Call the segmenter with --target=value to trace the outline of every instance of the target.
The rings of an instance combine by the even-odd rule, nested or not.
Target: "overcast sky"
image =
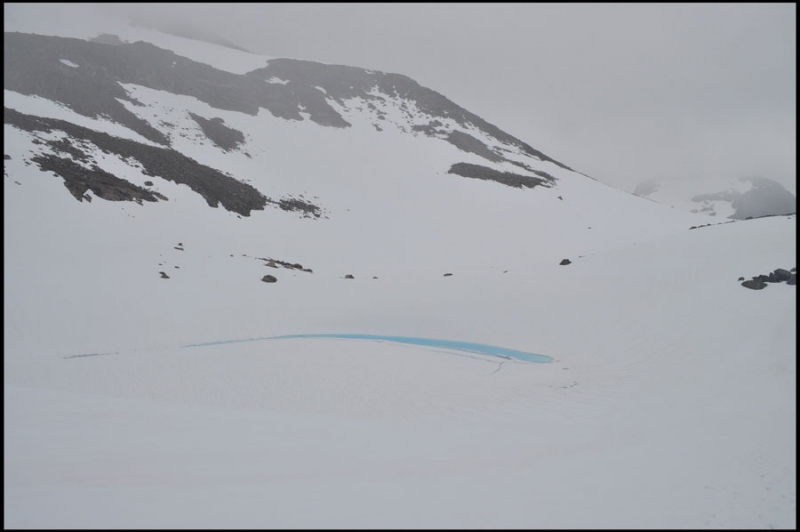
[[[113,8],[156,25],[180,21],[213,32],[256,53],[348,65],[407,75],[559,161],[600,180],[629,191],[645,179],[760,176],[774,179],[796,193],[796,4],[750,4],[344,4],[124,4]]]

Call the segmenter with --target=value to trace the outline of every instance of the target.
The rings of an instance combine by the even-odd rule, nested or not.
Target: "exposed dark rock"
[[[760,290],[766,288],[766,283],[760,279],[755,278],[750,280],[742,282],[741,285],[747,288],[754,290]]]
[[[122,87],[126,83],[195,98],[217,109],[241,112],[254,116],[263,108],[277,117],[289,120],[303,120],[306,112],[311,121],[324,126],[348,128],[350,124],[328,102],[342,102],[357,97],[368,103],[385,101],[389,96],[432,119],[421,131],[430,136],[442,136],[462,149],[494,161],[509,160],[477,138],[464,132],[437,131],[435,127],[449,118],[464,128],[480,130],[487,137],[535,158],[569,168],[453,103],[442,95],[404,76],[350,67],[287,59],[273,59],[264,67],[242,75],[220,70],[142,41],[131,43],[121,42],[117,36],[103,35],[91,42],[80,39],[10,32],[4,33],[4,88],[28,95],[40,96],[63,104],[78,113],[93,118],[104,116],[161,145],[170,146],[169,137],[147,121],[138,117],[121,102],[135,106],[143,106]],[[155,156],[154,147],[139,144],[137,148],[104,147],[88,133],[76,134],[60,124],[58,128],[76,138],[87,139],[105,151],[136,159],[145,167],[147,173],[189,186],[204,197],[211,206],[219,205],[245,216],[252,210],[260,210],[268,200],[240,183],[238,187],[227,180],[234,180],[187,158],[180,160],[173,150],[164,150],[171,155]],[[451,168],[451,173],[482,179],[491,179],[515,187],[531,187],[555,181],[549,174],[532,170],[518,161],[510,161],[543,179],[490,170],[493,174]],[[207,136],[223,147],[237,145],[241,133],[223,125],[220,120],[199,118]],[[319,218],[319,208],[307,203],[303,205],[288,199],[276,203],[283,210],[297,210]],[[62,64],[62,59],[80,65],[76,69]],[[145,158],[125,151],[148,152]],[[57,122],[49,119],[47,127],[52,128]],[[287,83],[270,83],[274,77]]]
[[[309,202],[296,198],[285,198],[276,202],[272,200],[268,202],[277,204],[282,210],[289,211],[298,211],[303,212],[305,217],[313,216],[318,219],[321,215],[321,208]]]
[[[180,184],[185,184],[204,198],[209,206],[216,207],[221,203],[227,210],[246,216],[253,210],[263,210],[268,200],[265,196],[253,187],[206,166],[172,149],[155,147],[84,128],[62,120],[38,117],[22,114],[12,109],[4,108],[4,122],[29,132],[61,130],[73,137],[72,149],[77,149],[77,140],[90,142],[106,153],[113,153],[124,159],[134,159],[143,166],[143,173],[161,178]],[[54,149],[63,149],[62,145],[57,142],[48,144]]]
[[[443,276],[445,277],[454,275],[451,273],[445,273]]]
[[[270,258],[265,258],[259,257],[259,260],[265,261],[267,267],[278,268],[278,264],[284,268],[298,270],[310,273],[314,272],[309,268],[304,268],[301,264],[297,263],[291,263],[284,261],[274,259]]]
[[[568,259],[564,259],[558,264],[561,265],[567,265],[571,264],[571,261]]]
[[[425,133],[428,136],[435,136],[440,132],[436,129],[443,125],[440,121],[434,120],[428,124],[424,125],[415,125],[411,126],[412,131],[421,132]],[[374,110],[375,106],[369,103],[369,107]]]
[[[520,188],[524,187],[531,188],[541,185],[544,186],[551,186],[546,180],[535,177],[521,175],[508,172],[503,172],[479,165],[467,163],[457,163],[452,165],[448,173],[470,178],[495,181],[505,185]]]
[[[225,125],[223,119],[217,117],[210,119],[205,118],[190,112],[189,115],[200,127],[206,136],[215,144],[227,152],[236,149],[239,145],[244,143],[245,138],[243,133]]]
[[[348,274],[343,278],[348,279],[354,279],[354,276],[350,274]]]
[[[745,279],[744,277],[740,277],[739,279],[738,277],[738,281],[744,281]]]
[[[424,87],[404,75],[373,71],[352,67],[281,58],[270,60],[266,67],[252,71],[246,74],[264,81],[274,77],[288,81],[287,85],[275,85],[288,90],[294,90],[299,96],[302,88],[303,102],[313,121],[321,121],[326,114],[335,114],[339,120],[344,121],[327,103],[328,98],[341,104],[352,98],[360,98],[369,102],[386,100],[382,94],[414,103],[419,111],[435,119],[450,118],[463,127],[474,126],[503,144],[516,147],[524,153],[544,161],[549,161],[565,169],[570,168],[540,152],[452,102],[439,93]],[[320,91],[315,86],[325,88],[325,96]]]
[[[735,211],[729,218],[741,220],[748,220],[768,216],[783,215],[796,212],[796,197],[780,184],[772,180],[759,177],[741,178],[741,181],[749,181],[753,184],[752,189],[744,192],[732,189],[709,194],[702,194],[692,197],[692,202],[719,201],[730,202]],[[700,211],[712,211],[713,207],[707,206]]]
[[[492,151],[491,149],[478,139],[468,134],[456,130],[449,133],[445,140],[452,144],[461,150],[466,152],[473,153],[493,162],[499,162],[505,159]]]
[[[119,100],[136,104],[119,83],[136,83],[146,86],[150,86],[146,80],[150,78],[159,79],[158,72],[167,70],[159,63],[166,62],[166,56],[159,62],[149,50],[160,50],[143,42],[116,46],[76,39],[23,33],[5,32],[4,37],[4,88],[28,95],[37,95],[63,104],[79,114],[93,118],[105,115],[157,144],[170,145],[167,137],[127,109]],[[81,68],[72,68],[61,63],[60,58],[78,64]],[[168,86],[162,83],[161,89],[168,90]],[[169,52],[161,50],[162,55]]]
[[[161,271],[160,274],[162,279],[168,279],[170,278],[165,272]]]
[[[277,282],[277,278],[275,276],[269,275],[265,275],[262,279],[263,282],[269,283],[273,283]]]
[[[149,181],[145,181],[144,184],[146,186],[153,186],[153,182],[148,180]]]
[[[781,282],[790,280],[792,274],[788,271],[784,269],[779,268],[773,271],[773,275],[776,281],[777,282]]]
[[[50,171],[63,178],[64,184],[71,194],[79,201],[90,200],[86,193],[90,189],[96,196],[109,201],[134,201],[140,204],[144,201],[155,202],[159,199],[167,200],[167,198],[157,193],[152,192],[111,174],[95,165],[87,169],[70,159],[58,157],[54,155],[37,155],[31,158],[43,171]]]
[[[11,156],[7,154],[4,154],[4,160],[11,160]]]
[[[792,273],[791,277],[787,280],[787,285],[796,285],[796,273]]]
[[[764,178],[752,177],[746,179],[753,183],[753,189],[743,193],[732,201],[732,206],[737,210],[729,217],[734,219],[759,218],[766,216],[783,215],[796,212],[796,197],[777,182]]]

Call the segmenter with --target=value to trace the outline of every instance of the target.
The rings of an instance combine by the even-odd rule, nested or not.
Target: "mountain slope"
[[[5,427],[4,525],[11,528],[58,527],[796,527],[796,293],[785,282],[750,291],[736,280],[795,266],[795,216],[722,223],[716,218],[669,208],[604,185],[551,158],[407,77],[348,67],[260,56],[94,17],[59,25],[27,5],[6,6],[4,121],[4,371]],[[437,347],[329,338],[266,339],[305,334],[387,335],[481,343],[552,357],[552,363],[536,364]]]

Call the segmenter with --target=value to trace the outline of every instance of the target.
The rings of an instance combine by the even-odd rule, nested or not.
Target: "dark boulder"
[[[792,273],[791,277],[787,281],[787,285],[796,285],[796,273]]]
[[[277,278],[271,275],[265,275],[262,279],[263,282],[269,283],[273,283],[277,282]]]
[[[738,281],[744,281],[745,279],[744,277],[740,277],[739,276]]]
[[[774,270],[773,274],[776,282],[780,282],[787,281],[791,278],[792,274],[788,271],[784,269],[779,268]]]
[[[445,273],[443,276],[445,277],[454,275],[451,273]]]
[[[354,276],[351,274],[347,274],[346,276],[345,274],[345,279],[354,279]]]
[[[760,290],[766,288],[766,282],[759,278],[754,278],[747,281],[742,282],[741,285],[747,288],[754,290]],[[762,275],[758,277],[763,277]]]
[[[564,259],[558,264],[561,265],[567,265],[571,264],[571,261],[568,259]]]
[[[168,279],[170,278],[165,272],[161,271],[160,274],[162,279]]]

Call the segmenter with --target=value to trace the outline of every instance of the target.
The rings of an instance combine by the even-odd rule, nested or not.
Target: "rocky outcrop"
[[[740,283],[743,286],[755,290],[760,290],[766,288],[767,283],[774,283],[776,284],[786,282],[787,285],[796,285],[796,267],[789,270],[779,268],[768,274],[761,274],[753,277],[749,280]],[[743,278],[739,278],[741,281]]]
[[[269,283],[273,283],[277,282],[277,278],[275,276],[269,275],[265,275],[262,279],[263,282]]]
[[[225,151],[232,151],[245,142],[244,134],[237,130],[226,126],[223,119],[218,117],[207,119],[191,112],[188,114],[199,126],[205,135],[215,144]]]
[[[564,259],[558,264],[561,265],[567,265],[571,264],[571,261],[568,259]]]
[[[766,288],[766,284],[763,279],[757,278],[753,278],[753,279],[742,282],[741,285],[747,288],[754,290],[760,290]]]
[[[533,188],[540,185],[547,187],[552,186],[552,182],[550,179],[527,176],[510,172],[503,172],[487,167],[479,165],[467,163],[457,163],[452,165],[448,173],[470,178],[494,181],[509,186],[519,188]]]
[[[109,201],[134,201],[141,205],[142,201],[155,202],[159,200],[167,200],[167,198],[159,193],[150,191],[111,174],[94,165],[89,168],[84,167],[70,159],[51,155],[37,155],[30,159],[44,171],[50,171],[63,178],[66,189],[79,201],[91,201],[91,197],[87,193],[90,189],[96,196]]]
[[[48,145],[55,153],[63,153],[88,164],[93,161],[90,153],[92,145],[103,152],[115,154],[124,160],[132,159],[140,163],[144,174],[150,176],[157,176],[169,181],[186,185],[204,198],[209,206],[216,207],[220,204],[226,209],[247,217],[252,210],[263,210],[268,199],[255,188],[194,160],[173,149],[156,147],[102,133],[61,120],[23,114],[8,108],[4,108],[4,122],[20,129],[33,133],[42,132],[63,131],[72,137],[70,142],[46,140],[39,142]],[[76,163],[57,156],[42,156],[37,161],[42,169],[54,171],[68,182],[74,182],[77,178],[74,174],[80,169],[86,171]],[[129,183],[128,187],[144,197],[155,197],[155,193]],[[104,171],[93,175],[112,175]],[[114,176],[116,180],[128,182]]]

